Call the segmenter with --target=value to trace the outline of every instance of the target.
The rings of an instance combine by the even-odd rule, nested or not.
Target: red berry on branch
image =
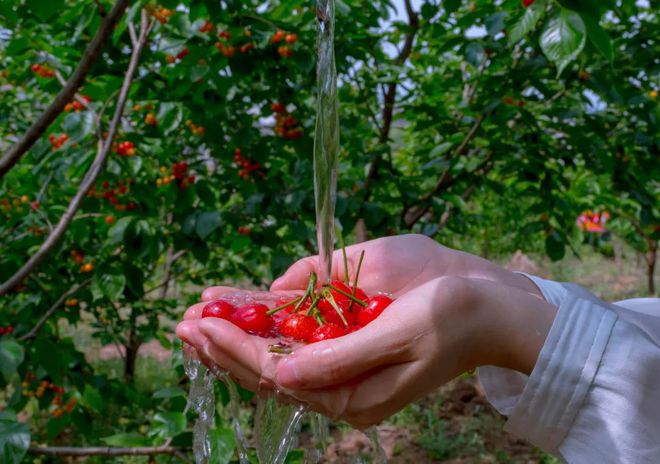
[[[536,0],[522,0],[522,4],[524,8],[527,8],[532,5],[535,1]]]
[[[272,112],[280,114],[281,113],[285,113],[286,109],[284,104],[280,102],[272,102],[270,106]]]
[[[286,43],[292,44],[296,42],[297,40],[297,35],[294,33],[290,33],[292,34],[287,34],[285,38]]]

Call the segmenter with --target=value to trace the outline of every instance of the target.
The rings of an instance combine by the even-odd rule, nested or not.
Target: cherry
[[[283,335],[301,341],[308,341],[311,337],[318,325],[315,319],[311,316],[306,315],[302,313],[293,314],[282,322],[279,327],[279,332]]]
[[[312,343],[324,340],[337,338],[345,335],[349,333],[349,329],[336,324],[331,323],[327,323],[319,327],[313,332],[308,341]]]
[[[221,300],[217,300],[207,304],[202,311],[202,318],[211,317],[219,318],[221,319],[230,320],[232,314],[235,308],[232,304],[226,301]]]
[[[527,8],[532,5],[535,1],[536,0],[522,0],[522,4],[524,8]]]
[[[363,327],[378,317],[383,311],[393,300],[385,295],[380,294],[372,296],[368,300],[367,307],[359,307],[357,315],[357,324]]]
[[[297,40],[298,39],[296,34],[294,33],[290,33],[292,34],[287,34],[285,38],[286,43],[292,44],[296,42]]]
[[[280,56],[284,58],[288,58],[292,56],[293,56],[293,51],[287,46],[280,46],[277,51]]]
[[[190,50],[186,47],[184,47],[176,56],[177,59],[181,60],[183,59],[189,54]]]
[[[110,225],[114,223],[115,222],[115,218],[111,215],[107,215],[104,220],[105,220],[106,224]]]
[[[273,43],[277,43],[281,41],[285,36],[285,32],[281,30],[278,30],[271,38],[271,42]]]
[[[247,332],[259,335],[267,335],[274,325],[274,320],[266,314],[269,308],[266,305],[258,303],[253,303],[240,306],[233,312],[230,321]]]
[[[202,33],[207,33],[213,30],[213,23],[209,22],[211,21],[206,20],[204,24],[200,27],[199,32]]]
[[[280,102],[272,102],[270,106],[272,112],[280,114],[283,113],[287,110],[286,109],[284,104]]]

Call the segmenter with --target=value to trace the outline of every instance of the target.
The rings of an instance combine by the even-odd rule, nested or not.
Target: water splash
[[[191,406],[198,416],[193,427],[193,453],[196,464],[208,464],[211,454],[211,444],[209,436],[209,432],[214,426],[215,402],[215,397],[213,385],[214,379],[212,375],[195,355],[193,352],[187,350],[184,356],[184,369],[191,382],[190,390],[188,398],[188,405]]]
[[[255,419],[255,433],[257,438],[256,449],[258,458],[260,463],[277,464],[283,463],[296,437],[296,428],[305,411],[304,405],[286,405],[278,403],[277,398],[259,398]]]
[[[334,242],[334,218],[336,198],[337,160],[339,148],[339,126],[336,69],[334,51],[334,27],[335,9],[334,0],[317,0],[317,84],[318,90],[313,162],[317,236],[319,252],[319,283],[326,283],[332,277],[332,258]]]

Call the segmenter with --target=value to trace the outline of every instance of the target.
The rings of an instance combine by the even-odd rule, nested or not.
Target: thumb
[[[275,280],[272,284],[270,290],[275,291],[304,290],[307,286],[309,281],[310,273],[314,272],[318,273],[317,265],[318,261],[318,256],[310,256],[300,259],[288,268],[284,275]]]
[[[314,389],[345,384],[377,368],[410,360],[409,340],[397,330],[388,330],[388,324],[379,324],[376,320],[365,328],[339,338],[319,342],[304,346],[280,362],[277,368],[275,380],[278,385],[288,389]]]

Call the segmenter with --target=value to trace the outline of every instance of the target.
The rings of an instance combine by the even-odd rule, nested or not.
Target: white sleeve
[[[559,283],[528,276],[539,288],[547,300],[557,306],[559,310],[530,377],[515,371],[489,366],[479,368],[479,375],[489,400],[502,413],[509,416],[505,429],[528,440],[545,451],[561,456],[567,463],[654,463],[660,463],[660,299],[645,299],[611,305],[601,301],[578,285]]]

